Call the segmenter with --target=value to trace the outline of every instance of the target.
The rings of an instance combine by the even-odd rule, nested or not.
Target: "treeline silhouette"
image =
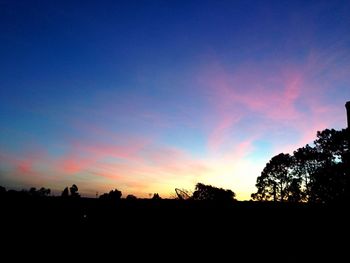
[[[350,178],[349,129],[344,129],[339,131],[332,129],[326,129],[317,133],[317,137],[311,146],[309,144],[294,151],[293,155],[281,153],[273,157],[266,165],[261,174],[257,179],[257,192],[251,195],[253,201],[269,201],[285,203],[336,204],[350,201]],[[185,201],[201,201],[221,203],[232,203],[235,199],[236,194],[232,190],[219,188],[201,183],[197,183],[193,193],[184,189],[176,189],[176,194],[173,199]],[[0,186],[0,198],[9,197],[23,198],[30,197],[49,197],[51,194],[51,189],[43,187],[37,189],[33,187],[28,190],[17,191],[13,190],[6,191],[6,187]],[[70,187],[65,187],[60,196],[68,200],[81,198],[77,185],[74,184]],[[100,200],[120,200],[122,197],[122,192],[116,189],[98,196]],[[151,200],[162,200],[158,193],[154,193]],[[128,195],[125,200],[139,200],[136,196],[132,195]]]
[[[339,131],[332,129],[327,129],[317,132],[317,137],[311,146],[309,144],[294,151],[293,155],[281,153],[273,157],[266,165],[261,174],[257,179],[257,192],[251,195],[253,201],[270,201],[284,203],[336,204],[350,201],[350,178],[349,129],[344,129]],[[222,203],[232,203],[235,199],[236,194],[231,189],[224,189],[201,183],[197,183],[193,193],[185,189],[175,189],[176,193],[171,199],[186,201],[200,201]],[[51,197],[51,189],[43,187],[39,189],[33,187],[28,190],[23,190],[19,191],[11,190],[6,191],[6,187],[0,186],[0,198],[9,197],[23,198],[30,197]],[[74,184],[70,187],[65,187],[60,196],[65,199],[71,200],[81,198],[77,184]],[[109,201],[122,199],[122,192],[117,189],[115,189],[101,195],[100,194],[99,199]],[[129,200],[140,200],[134,195],[130,194],[124,199]],[[151,200],[162,200],[158,193],[154,193]]]
[[[266,165],[261,174],[257,179],[257,192],[252,194],[252,199],[260,201],[299,202],[320,203],[327,204],[343,202],[350,202],[350,196],[349,135],[349,129],[344,129],[339,131],[332,129],[327,129],[317,133],[317,137],[312,146],[307,145],[294,151],[293,155],[281,153],[273,157]]]
[[[347,258],[350,215],[349,211],[350,191],[350,182],[349,129],[337,131],[331,128],[317,133],[317,137],[313,144],[296,149],[292,155],[282,153],[275,156],[267,163],[256,183],[257,191],[251,195],[252,201],[237,201],[234,191],[200,183],[196,184],[194,191],[176,188],[172,198],[163,198],[156,192],[148,198],[139,198],[130,194],[124,198],[120,190],[114,189],[95,198],[82,197],[76,184],[64,188],[60,195],[53,196],[50,189],[44,187],[18,191],[10,190],[0,187],[0,224],[3,228],[1,233],[5,246],[1,251],[6,251],[8,243],[14,248],[33,246],[36,252],[40,246],[48,244],[53,248],[51,255],[63,253],[69,246],[76,255],[76,248],[80,245],[84,248],[80,255],[89,255],[93,251],[100,251],[99,256],[104,254],[108,249],[121,258],[121,254],[127,251],[127,260],[135,254],[143,256],[151,254],[151,261],[156,255],[167,251],[176,260],[192,255],[195,261],[209,260],[207,255],[214,251],[214,262],[238,258],[232,261],[246,262],[343,262]],[[350,102],[348,111],[350,123]],[[64,240],[55,243],[56,238]],[[162,257],[161,262],[169,259]]]
[[[6,187],[0,186],[0,196],[3,197],[7,196],[14,197],[60,197],[69,200],[78,198],[82,197],[78,191],[79,189],[75,183],[70,187],[65,187],[60,196],[51,196],[51,189],[42,187],[38,190],[34,187],[32,187],[28,190],[23,189],[19,191],[13,190],[6,191]],[[236,201],[235,194],[232,190],[215,187],[210,185],[206,185],[202,183],[197,183],[195,187],[195,191],[189,196],[187,200],[200,201],[230,202]],[[99,200],[117,201],[122,199],[122,193],[119,189],[115,189],[103,194],[98,197]],[[162,197],[158,193],[154,193],[151,200],[162,200]],[[124,199],[129,200],[139,200],[135,195],[130,194]],[[178,195],[173,198],[175,200],[184,200]]]

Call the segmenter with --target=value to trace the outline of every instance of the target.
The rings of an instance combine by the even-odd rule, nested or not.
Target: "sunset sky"
[[[249,200],[251,193],[255,191],[255,182],[267,162],[279,152],[290,152],[315,140],[316,131],[328,128],[342,129],[346,126],[345,102],[350,99],[350,1],[135,1],[32,1],[0,0],[0,185],[14,189],[45,186],[51,188],[56,195],[66,186],[76,183],[82,196],[94,196],[118,188],[124,195],[130,194],[148,198],[150,193],[159,193],[163,198],[174,194],[174,188],[193,190],[197,182],[234,190],[239,200]]]

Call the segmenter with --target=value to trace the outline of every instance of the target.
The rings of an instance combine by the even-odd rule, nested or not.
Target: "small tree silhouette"
[[[100,196],[99,198],[105,200],[120,200],[122,196],[122,192],[117,189],[113,190],[112,189],[109,193],[105,193]]]
[[[75,198],[79,198],[80,196],[80,194],[78,192],[78,187],[74,184],[70,187],[70,191],[71,197]]]
[[[159,195],[158,193],[154,193],[154,196],[153,194],[152,200],[161,200],[162,199]]]
[[[65,198],[69,196],[69,192],[68,187],[65,187],[63,191],[62,192],[61,197],[64,197]]]

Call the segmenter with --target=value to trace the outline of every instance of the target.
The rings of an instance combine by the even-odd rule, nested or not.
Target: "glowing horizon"
[[[196,183],[200,182],[233,190],[239,200],[249,200],[257,178],[267,162],[279,152],[291,152],[315,139],[317,130],[346,128],[345,102],[350,99],[350,5],[344,2],[292,3],[287,7],[280,3],[236,2],[189,2],[163,3],[155,1],[153,5],[142,3],[137,7],[124,3],[93,3],[85,7],[72,3],[47,3],[37,6],[26,4],[12,4],[10,0],[4,7],[0,21],[9,28],[2,34],[0,67],[2,72],[0,104],[0,184],[9,188],[48,187],[57,192],[75,183],[83,196],[95,196],[116,188],[122,191],[124,197],[130,194],[146,198],[151,193],[158,193],[163,197],[169,197],[177,187],[192,190]]]

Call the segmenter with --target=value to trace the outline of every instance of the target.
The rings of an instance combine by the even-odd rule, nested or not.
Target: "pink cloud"
[[[61,167],[64,173],[71,174],[75,174],[82,171],[84,169],[85,169],[89,162],[73,159],[68,158],[61,161],[59,166]]]
[[[29,174],[33,172],[33,160],[29,160],[27,159],[25,160],[18,160],[16,166],[17,171],[22,174]]]
[[[59,158],[47,155],[41,162],[48,160],[55,166],[55,171],[64,182],[73,182],[83,176],[89,178],[93,181],[99,182],[103,180],[109,185],[115,185],[123,189],[136,189],[137,187],[130,188],[125,186],[135,184],[144,186],[145,188],[142,192],[139,188],[137,195],[144,195],[155,185],[161,184],[171,189],[175,186],[168,182],[176,180],[183,180],[180,178],[191,178],[206,172],[208,167],[203,162],[192,156],[185,151],[174,147],[164,146],[153,143],[146,139],[135,138],[119,144],[108,144],[96,141],[92,142],[88,142],[84,139],[75,141],[70,143],[66,153]],[[86,183],[81,182],[83,186]]]
[[[251,137],[236,144],[224,154],[223,158],[229,161],[230,160],[241,160],[248,156],[254,149],[253,144],[257,137],[255,136],[251,136]]]
[[[22,187],[24,188],[32,186],[37,187],[42,186],[46,183],[44,179],[48,174],[43,171],[37,168],[43,163],[49,164],[49,161],[45,159],[45,149],[40,149],[37,145],[35,148],[30,149],[23,149],[23,153],[3,152],[5,151],[0,152],[0,160],[5,162],[1,163],[0,162],[1,168],[5,168],[3,176],[7,179],[1,183],[9,184],[6,186],[15,187]]]
[[[280,115],[275,113],[279,106],[283,106],[286,108],[292,108],[294,102],[299,98],[301,91],[303,79],[303,73],[288,66],[282,69],[275,65],[273,66],[260,65],[260,68],[255,64],[248,64],[230,71],[216,65],[213,69],[209,68],[200,73],[206,77],[200,77],[200,84],[204,85],[208,90],[207,94],[211,96],[215,108],[222,112],[234,109],[241,113],[246,113],[246,110],[249,110],[266,114],[270,117],[284,118],[288,118],[290,115]]]
[[[238,122],[241,118],[237,116],[236,117],[232,116],[227,116],[225,113],[218,122],[217,124],[212,131],[208,138],[208,146],[210,151],[214,151],[215,152],[219,150],[219,149],[224,143],[228,138],[230,130],[234,124]]]
[[[315,138],[317,130],[332,127],[343,120],[343,113],[327,104],[327,98],[322,95],[331,88],[340,76],[335,77],[333,73],[338,71],[339,65],[336,64],[341,54],[337,52],[331,52],[331,56],[314,52],[304,64],[287,61],[283,64],[275,61],[246,63],[229,69],[222,66],[217,60],[199,72],[198,78],[202,96],[208,96],[209,105],[212,115],[207,124],[209,128],[208,141],[208,149],[212,152],[222,150],[228,143],[232,143],[232,138],[243,129],[249,130],[248,136],[262,136],[266,133],[271,133],[275,131],[295,131],[300,138],[296,144],[307,142]],[[327,81],[323,81],[325,76],[329,77]],[[247,123],[249,118],[251,124]]]

